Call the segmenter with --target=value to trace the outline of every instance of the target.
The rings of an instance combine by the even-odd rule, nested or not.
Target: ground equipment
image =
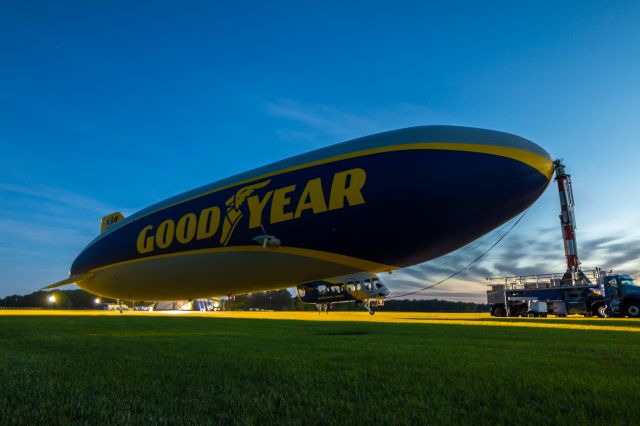
[[[606,272],[598,268],[591,271],[583,271],[580,267],[576,237],[576,223],[574,211],[574,200],[570,175],[566,173],[564,165],[561,160],[555,160],[554,166],[560,199],[561,212],[560,219],[567,268],[564,273],[495,278],[487,278],[489,287],[487,294],[488,302],[491,306],[491,315],[499,317],[510,316],[546,316],[550,314],[561,316],[571,314],[596,315],[601,317],[622,316],[640,318],[640,287],[634,281],[633,276],[622,274],[615,274],[611,271]]]
[[[563,273],[499,278],[488,278],[490,287],[487,293],[488,302],[491,306],[491,315],[499,317],[510,316],[514,317],[519,316],[546,317],[547,315],[566,316],[570,314],[596,315],[600,317],[625,316],[640,318],[640,286],[635,283],[632,276],[623,274],[615,274],[611,271],[605,272],[597,269],[583,272],[579,281],[565,282]]]

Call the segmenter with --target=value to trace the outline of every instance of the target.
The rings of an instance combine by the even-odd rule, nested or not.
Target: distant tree
[[[85,309],[94,307],[95,296],[82,290],[58,290],[50,292],[40,291],[25,295],[13,295],[0,299],[0,307],[23,308],[51,308],[49,307],[68,309]],[[48,300],[51,295],[55,296],[56,301],[52,303]]]
[[[64,290],[48,292],[39,291],[26,295],[13,295],[0,299],[0,307],[13,308],[48,308],[52,307],[63,309],[90,309],[95,307],[95,296],[82,290]],[[314,305],[301,302],[299,298],[290,294],[286,289],[273,291],[259,292],[236,296],[234,301],[224,301],[224,308],[228,310],[246,310],[250,309],[310,311],[316,309]],[[380,310],[391,311],[418,312],[458,312],[469,313],[489,311],[489,305],[464,302],[457,302],[434,299],[388,300]],[[334,304],[331,310],[340,311],[359,311],[364,308],[353,303]],[[52,304],[47,299],[53,294],[56,298],[56,302]],[[103,302],[114,303],[112,299],[103,299]]]
[[[386,302],[383,310],[390,311],[417,312],[452,312],[465,313],[488,312],[490,308],[488,304],[480,304],[468,302],[457,302],[434,299],[402,299],[400,300],[390,300]]]
[[[434,299],[417,299],[411,300],[407,299],[405,300],[392,300],[386,301],[384,306],[377,309],[385,311],[414,312],[455,312],[464,313],[489,312],[489,305],[466,302],[457,302]],[[359,311],[363,310],[363,306],[353,303],[340,303],[333,305],[331,309],[335,311]],[[293,309],[300,310],[315,310],[315,306],[311,304],[303,304],[297,297]]]
[[[293,305],[291,294],[286,290],[279,290],[253,293],[248,295],[247,304],[248,309],[282,310],[290,310]]]

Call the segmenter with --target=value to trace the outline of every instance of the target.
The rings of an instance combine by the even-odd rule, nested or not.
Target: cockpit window
[[[325,285],[319,285],[317,288],[318,293],[322,294],[326,292],[327,290],[327,289]]]
[[[300,288],[300,286],[297,290],[298,294],[300,298],[304,298],[306,293],[304,288]]]
[[[367,290],[371,290],[372,288],[371,284],[371,280],[369,279],[365,279],[364,282],[364,288]]]
[[[632,277],[631,277],[620,278],[622,279],[620,281],[622,285],[633,286],[637,286],[637,285]]]
[[[378,280],[375,285],[376,288],[378,289],[382,288],[382,285]]]

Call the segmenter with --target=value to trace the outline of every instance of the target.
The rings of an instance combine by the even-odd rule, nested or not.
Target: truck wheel
[[[597,308],[597,316],[601,318],[607,318],[611,317],[612,313],[611,309],[606,305],[602,305]]]
[[[625,309],[624,311],[627,316],[631,318],[640,318],[640,303],[635,301],[633,301],[626,304]]]

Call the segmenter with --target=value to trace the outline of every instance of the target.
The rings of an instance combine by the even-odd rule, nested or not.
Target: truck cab
[[[637,284],[632,276],[623,274],[618,274],[614,275],[607,275],[603,277],[604,301],[600,305],[606,304],[610,310],[607,314],[619,316],[627,316],[633,318],[640,318],[640,285]]]

